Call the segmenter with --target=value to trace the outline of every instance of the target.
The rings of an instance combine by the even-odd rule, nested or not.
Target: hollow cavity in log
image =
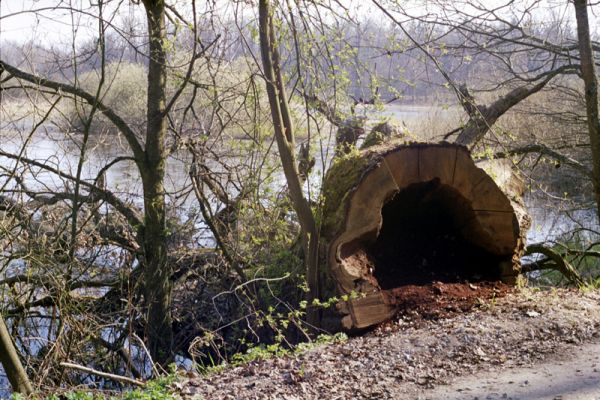
[[[348,328],[362,328],[378,323],[394,315],[394,305],[389,302],[388,292],[406,285],[423,285],[435,282],[456,283],[500,280],[507,283],[514,283],[519,270],[523,246],[523,237],[528,219],[522,207],[522,184],[507,165],[488,165],[489,174],[475,164],[465,147],[445,144],[417,144],[375,147],[361,153],[355,161],[344,160],[338,169],[333,169],[325,184],[325,191],[335,202],[326,205],[324,237],[329,243],[327,255],[329,270],[339,294],[358,292],[362,295],[341,306],[343,313],[349,314],[343,324]],[[336,192],[327,187],[328,182],[336,182]],[[353,183],[339,177],[356,177]],[[339,187],[342,181],[349,187]]]
[[[382,226],[376,241],[366,245],[366,250],[373,262],[373,273],[381,289],[391,289],[405,285],[422,285],[437,281],[447,283],[467,281],[500,280],[500,263],[506,259],[466,240],[462,230],[468,229],[469,222],[477,217],[465,198],[453,188],[443,184],[437,178],[428,182],[412,184],[397,193],[382,209]]]

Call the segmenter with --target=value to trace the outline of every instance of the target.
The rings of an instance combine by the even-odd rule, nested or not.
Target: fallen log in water
[[[530,221],[524,209],[522,200],[523,184],[506,162],[487,161],[484,165],[476,165],[465,147],[448,143],[432,144],[392,142],[343,155],[331,167],[324,181],[323,191],[325,200],[322,232],[324,258],[322,276],[328,291],[343,295],[358,294],[337,305],[343,315],[342,323],[346,329],[365,328],[390,318],[397,311],[391,296],[392,291],[405,285],[421,285],[434,282],[497,281],[514,284],[519,273],[525,233]]]

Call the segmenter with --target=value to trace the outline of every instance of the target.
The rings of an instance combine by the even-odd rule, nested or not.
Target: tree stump
[[[397,309],[388,300],[387,291],[409,284],[421,285],[436,281],[449,282],[496,280],[514,284],[519,273],[525,233],[530,223],[522,202],[523,184],[506,162],[488,162],[476,165],[466,147],[447,143],[431,144],[419,143],[405,144],[398,141],[388,143],[353,152],[338,158],[328,172],[323,185],[324,205],[322,232],[324,261],[322,275],[330,294],[347,295],[337,306],[343,315],[342,324],[346,329],[365,328],[391,318]]]

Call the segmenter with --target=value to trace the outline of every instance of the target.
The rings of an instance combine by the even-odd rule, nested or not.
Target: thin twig
[[[141,387],[145,387],[147,383],[135,379],[119,375],[103,372],[90,368],[76,364],[67,362],[62,362],[59,364],[63,367],[72,369],[88,373],[112,380],[137,386]]]
[[[149,362],[152,368],[153,374],[154,377],[158,377],[160,374],[153,360],[151,355],[144,342],[137,334],[133,333],[133,337],[137,340],[149,359]]]

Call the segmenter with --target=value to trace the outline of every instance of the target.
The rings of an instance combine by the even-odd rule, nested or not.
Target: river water
[[[4,134],[1,140],[3,151],[18,154],[26,142],[26,148],[22,156],[31,159],[47,164],[65,173],[75,175],[80,154],[79,143],[81,137],[65,138],[62,134],[55,131],[39,132],[31,137],[14,132]],[[98,139],[92,137],[89,142],[82,171],[82,179],[93,181],[101,168],[117,157],[129,155],[127,144],[120,135],[105,135]],[[135,197],[140,194],[142,190],[138,172],[133,160],[123,160],[111,167],[106,174],[106,180],[107,188],[124,197],[129,196]],[[56,189],[64,187],[65,181],[55,174],[36,167],[31,167],[30,171],[25,174],[26,183],[33,188],[41,188]],[[175,157],[171,157],[167,165],[167,173],[166,190],[170,191],[188,183],[187,169],[183,162]],[[17,162],[0,156],[0,166],[11,167]]]
[[[65,135],[48,126],[30,136],[29,131],[34,122],[23,120],[18,124],[0,121],[0,150],[18,155],[25,143],[24,157],[46,163],[64,172],[74,175],[79,159],[81,135]],[[454,111],[444,107],[389,104],[382,110],[368,116],[378,118],[391,119],[396,123],[407,128],[416,141],[420,138],[426,140],[435,137],[431,128],[437,123],[439,132],[445,132],[440,126],[452,124]],[[119,135],[109,134],[96,136],[91,135],[86,153],[86,159],[82,173],[82,178],[93,180],[100,169],[116,157],[130,155],[127,142]],[[134,195],[141,194],[141,185],[137,168],[132,161],[121,161],[109,169],[106,175],[107,187],[118,193]],[[176,155],[168,158],[167,169],[166,191],[172,192],[189,185],[189,165],[184,154],[181,158]],[[65,183],[54,174],[42,170],[34,167],[26,180],[33,187],[61,188]],[[0,156],[0,166],[8,167],[16,163]]]
[[[0,150],[17,154],[22,150],[23,144],[27,144],[22,156],[52,165],[56,169],[74,175],[76,170],[80,151],[78,145],[81,137],[70,138],[51,129],[41,130],[31,137],[27,136],[27,123],[20,126],[0,124]],[[581,210],[568,213],[561,209],[561,202],[551,203],[531,194],[527,199],[528,210],[533,218],[533,224],[528,236],[528,242],[544,242],[555,239],[563,234],[579,227],[594,228],[598,226],[595,212],[588,210]],[[411,132],[415,139],[430,139],[438,137],[431,132],[446,132],[456,125],[456,111],[443,107],[392,105],[387,105],[384,111],[377,114],[378,117],[391,118]],[[91,139],[82,174],[83,179],[93,180],[100,169],[116,157],[128,154],[127,143],[115,135]],[[122,161],[109,169],[106,175],[106,186],[120,196],[141,204],[141,185],[137,169],[132,161]],[[189,186],[189,160],[184,157],[169,157],[167,164],[166,190],[171,193],[177,192]],[[50,190],[60,188],[71,184],[53,174],[32,166],[27,172],[20,170],[27,185],[36,189],[46,188]],[[0,398],[8,396],[7,383],[0,370]],[[12,170],[15,166],[15,161],[0,156],[0,166]],[[195,207],[193,198],[188,198],[180,212],[184,214],[187,207]],[[7,189],[12,185],[3,186],[5,182],[0,177],[0,188]]]
[[[28,143],[22,156],[46,163],[64,172],[74,175],[77,168],[80,136],[68,137],[54,130],[40,131],[29,137],[25,126],[19,126],[26,133],[18,133],[12,125],[10,130],[0,124],[0,150],[17,154],[21,151],[23,144]],[[431,132],[446,132],[455,126],[458,113],[455,109],[438,106],[425,106],[390,104],[371,117],[390,119],[404,127],[415,140],[428,140],[441,136]],[[577,224],[594,225],[594,212],[578,211],[566,216],[564,207],[570,206],[555,200],[540,200],[539,196],[531,195],[526,197],[528,209],[533,218],[533,225],[529,235],[529,241],[540,242],[550,240],[574,228]],[[89,142],[82,174],[83,179],[94,180],[99,170],[116,157],[129,155],[127,143],[118,135],[104,135],[98,138],[92,137]],[[123,198],[130,199],[141,205],[142,186],[136,166],[130,159],[113,165],[106,173],[106,186]],[[183,155],[169,157],[167,164],[167,176],[165,184],[168,193],[177,193],[190,185],[188,172],[190,167],[189,157]],[[54,174],[33,166],[23,177],[31,188],[42,188],[55,189],[64,187],[65,182]],[[12,168],[16,162],[0,156],[0,166]],[[180,211],[185,212],[185,208],[194,206],[195,199],[189,198]],[[283,175],[275,183],[283,186]],[[318,189],[319,182],[313,182],[311,186]],[[0,189],[4,182],[0,177]]]

